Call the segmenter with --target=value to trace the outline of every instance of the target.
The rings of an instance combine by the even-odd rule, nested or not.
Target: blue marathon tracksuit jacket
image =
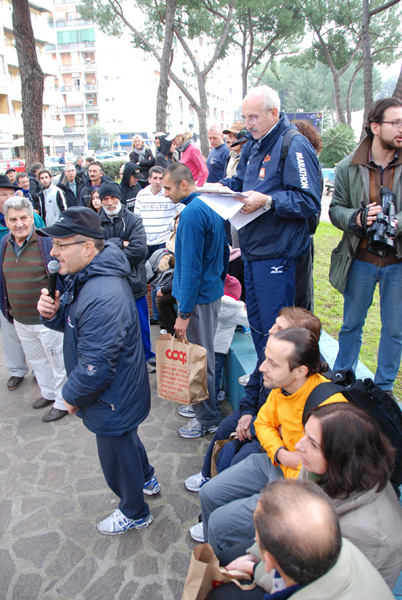
[[[221,183],[236,191],[256,191],[273,196],[272,208],[239,230],[239,238],[243,258],[248,261],[261,260],[283,257],[298,258],[306,251],[310,243],[308,223],[307,219],[320,211],[320,176],[319,165],[316,153],[309,141],[302,135],[295,135],[290,142],[288,153],[283,170],[281,164],[283,135],[291,126],[287,117],[281,112],[280,120],[265,137],[257,141],[251,140],[243,148],[235,177],[222,179]]]

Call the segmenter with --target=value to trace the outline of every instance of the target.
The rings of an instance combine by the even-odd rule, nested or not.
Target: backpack
[[[280,164],[281,171],[283,171],[286,159],[288,155],[289,148],[292,138],[296,135],[302,135],[298,130],[294,128],[289,128],[283,136],[282,141]],[[320,217],[321,211],[320,212],[308,218],[308,223],[309,231],[310,235],[314,235],[320,221]],[[323,178],[321,166],[320,167],[320,182],[321,196],[323,189]]]
[[[396,451],[395,456],[395,466],[390,480],[399,498],[402,491],[398,488],[402,483],[402,412],[391,396],[381,389],[370,379],[358,380],[351,370],[339,370],[332,374],[330,382],[319,384],[309,395],[304,408],[302,421],[304,425],[310,412],[316,407],[336,393],[342,393],[348,401],[359,406],[367,411],[373,418],[382,432],[387,438]]]

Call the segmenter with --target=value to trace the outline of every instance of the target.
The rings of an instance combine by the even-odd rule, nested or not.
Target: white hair
[[[280,112],[280,99],[278,93],[274,90],[268,86],[258,86],[251,89],[242,101],[247,100],[253,97],[258,96],[262,98],[264,104],[264,108],[268,111],[273,108],[277,108]]]
[[[3,214],[7,219],[7,214],[9,209],[20,210],[25,210],[29,216],[33,217],[33,208],[32,204],[30,200],[24,197],[17,196],[13,196],[6,200],[3,206]]]

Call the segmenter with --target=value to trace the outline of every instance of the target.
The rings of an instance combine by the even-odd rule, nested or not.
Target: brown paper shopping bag
[[[156,341],[157,392],[159,397],[183,404],[196,404],[208,398],[207,381],[207,368],[206,349],[198,345],[189,343],[186,338],[179,339],[169,334],[163,334]]]
[[[181,600],[205,600],[211,591],[219,585],[232,582],[245,590],[249,590],[255,588],[255,583],[241,585],[238,580],[246,580],[252,578],[238,571],[226,571],[223,567],[219,567],[219,562],[213,551],[212,547],[208,544],[204,543],[194,548],[190,563],[188,572],[185,583]]]

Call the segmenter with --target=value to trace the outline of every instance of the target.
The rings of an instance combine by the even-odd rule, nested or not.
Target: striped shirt
[[[163,190],[156,194],[151,193],[151,187],[147,186],[137,194],[134,210],[134,213],[141,217],[145,229],[148,246],[162,244],[168,240],[172,231],[174,218],[182,209],[181,205],[175,205],[169,198],[165,198]]]

